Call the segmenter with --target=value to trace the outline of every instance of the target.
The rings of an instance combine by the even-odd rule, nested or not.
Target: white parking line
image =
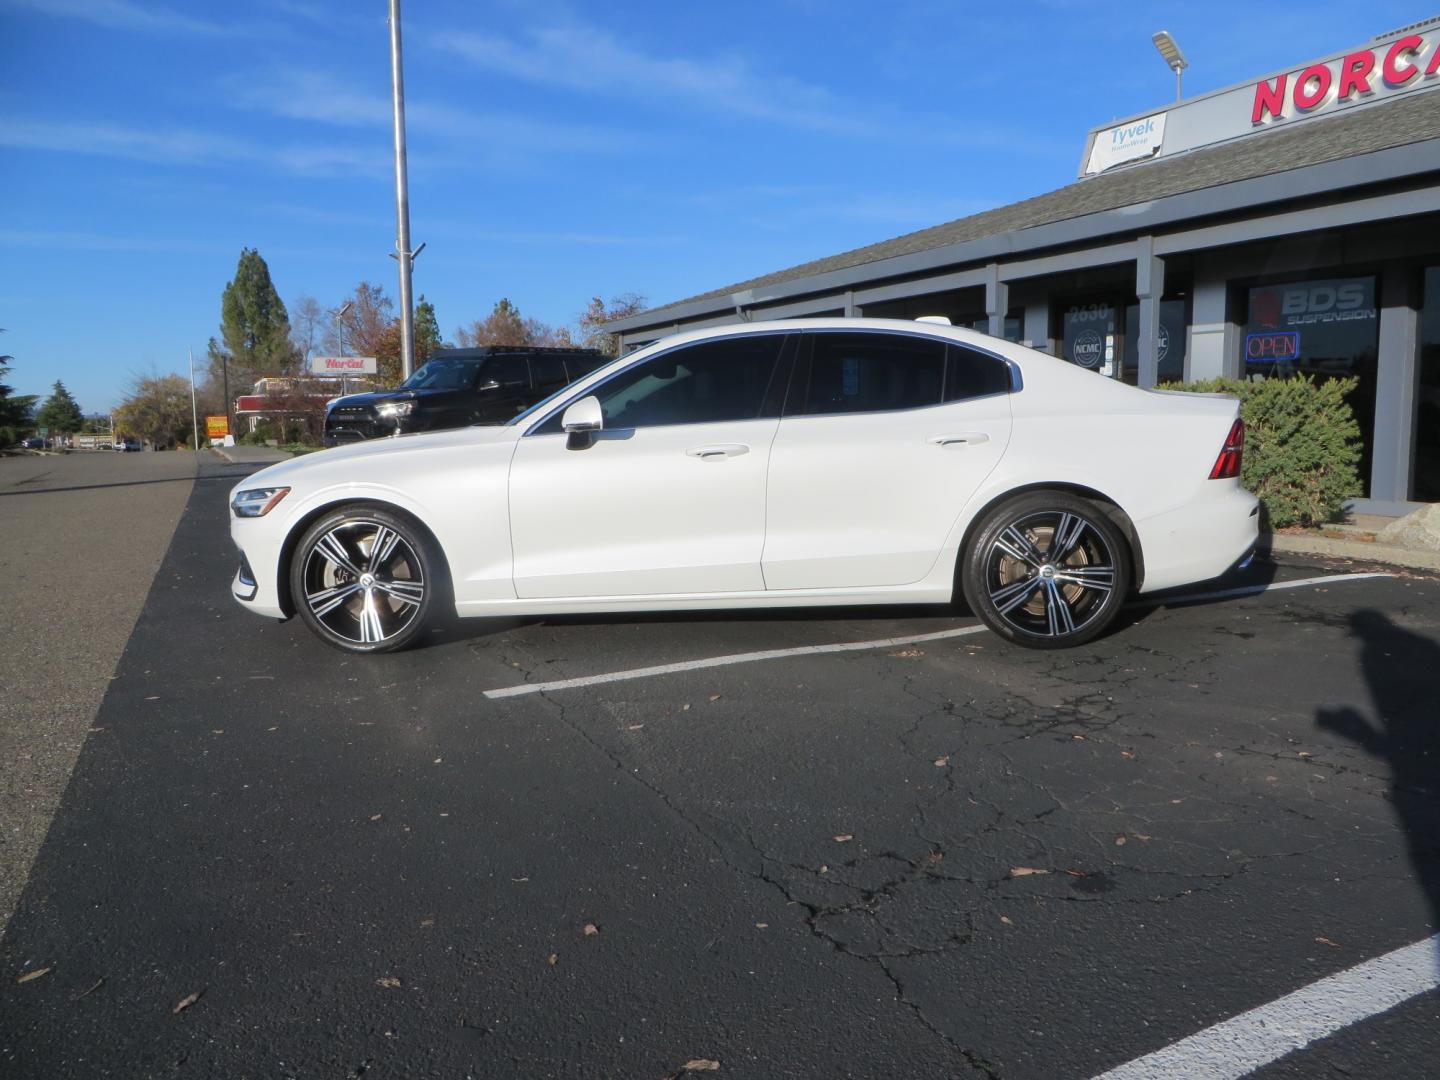
[[[538,683],[528,683],[485,691],[484,696],[492,700],[712,668],[790,657],[880,649],[965,636],[985,632],[983,624],[966,627],[918,635],[825,645],[804,646],[727,655]],[[1187,594],[1154,601],[1142,600],[1131,606],[1161,606],[1251,595],[1280,590],[1381,577],[1395,577],[1392,573],[1374,572],[1323,576],[1254,586],[1245,586],[1205,593]]]
[[[1319,981],[1098,1076],[1096,1080],[1234,1080],[1345,1027],[1385,1011],[1440,985],[1440,933]]]

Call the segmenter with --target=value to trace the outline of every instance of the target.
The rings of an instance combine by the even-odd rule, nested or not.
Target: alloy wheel
[[[302,593],[296,601],[305,605],[311,620],[352,648],[380,651],[408,630],[422,616],[427,588],[421,560],[412,542],[390,524],[361,516],[336,522],[313,538],[308,546],[301,575]]]

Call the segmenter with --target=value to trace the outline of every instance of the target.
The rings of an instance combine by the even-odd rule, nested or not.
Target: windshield
[[[467,389],[473,386],[482,361],[478,359],[441,358],[431,360],[422,366],[400,385],[400,389],[437,389],[450,390]]]

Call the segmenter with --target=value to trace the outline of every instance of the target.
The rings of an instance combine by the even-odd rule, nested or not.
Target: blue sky
[[[1168,102],[1174,80],[1149,41],[1152,30],[1168,27],[1189,56],[1187,96],[1338,50],[1435,13],[1407,3],[1117,3],[1046,0],[997,4],[895,0],[887,4],[784,0],[689,3],[404,0],[413,241],[429,244],[416,265],[415,287],[435,303],[444,333],[485,315],[502,295],[544,322],[570,324],[592,295],[639,291],[654,305],[1054,189],[1073,179],[1089,126]],[[185,370],[187,345],[200,356],[219,323],[220,297],[244,245],[260,249],[287,304],[305,293],[331,308],[362,279],[396,290],[386,0],[0,0],[0,250],[0,352],[15,354],[9,381],[21,392],[42,394],[62,378],[88,412],[111,408],[135,376]]]

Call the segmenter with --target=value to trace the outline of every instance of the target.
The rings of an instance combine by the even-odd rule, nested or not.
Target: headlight
[[[231,503],[234,514],[241,518],[253,518],[265,516],[290,492],[290,487],[276,487],[244,490],[237,493]]]
[[[393,419],[406,416],[412,412],[415,406],[414,400],[379,404],[376,409],[378,416],[389,419]]]

